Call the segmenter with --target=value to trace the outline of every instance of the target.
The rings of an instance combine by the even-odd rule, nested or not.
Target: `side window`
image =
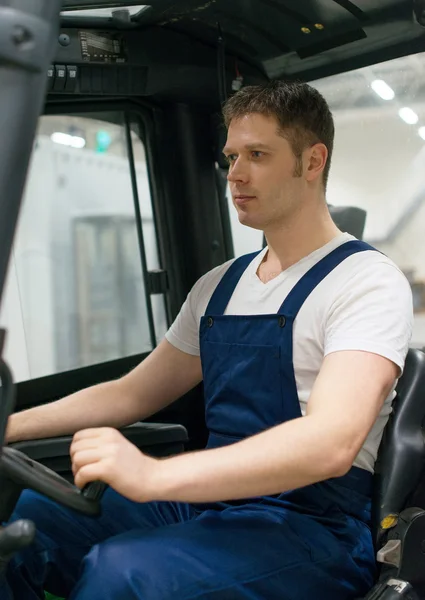
[[[8,329],[5,355],[17,381],[25,380],[152,350],[167,328],[164,300],[162,296],[150,296],[147,292],[141,257],[144,253],[148,271],[160,267],[159,262],[144,147],[140,138],[132,131],[131,136],[142,225],[141,229],[144,245],[140,247],[126,133],[122,115],[116,113],[104,121],[89,115],[45,116],[40,119],[8,276],[8,280],[0,315],[0,324]]]
[[[411,283],[415,308],[415,319],[412,346],[425,347],[425,238],[423,234],[425,219],[425,132],[424,89],[417,83],[423,79],[425,53],[405,57],[312,82],[329,103],[335,122],[335,141],[327,193],[327,203],[338,206],[355,206],[364,209],[367,214],[363,239],[391,258],[403,271]]]

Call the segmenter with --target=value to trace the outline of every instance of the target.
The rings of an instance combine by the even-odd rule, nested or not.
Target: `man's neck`
[[[300,210],[284,223],[274,228],[264,232],[267,240],[268,250],[263,262],[263,268],[282,271],[288,268],[313,252],[319,249],[342,233],[333,222],[325,203],[317,207],[313,215],[311,210]]]

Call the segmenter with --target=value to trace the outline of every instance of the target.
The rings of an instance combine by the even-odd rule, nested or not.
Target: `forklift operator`
[[[22,494],[12,519],[31,519],[37,527],[36,542],[13,557],[0,584],[0,600],[32,600],[44,598],[43,589],[71,600],[301,600],[351,600],[368,592],[375,580],[375,558],[370,526],[372,476],[379,446],[411,340],[413,320],[412,296],[408,281],[398,267],[381,252],[335,227],[325,199],[334,138],[333,118],[325,99],[313,88],[305,83],[274,81],[264,85],[244,87],[226,102],[223,111],[228,133],[224,152],[229,164],[228,178],[234,206],[241,224],[263,231],[268,244],[262,251],[237,258],[213,269],[196,282],[162,343],[139,366],[119,380],[100,384],[47,405],[12,415],[6,436],[9,442],[75,433],[71,448],[73,474],[78,488],[98,479],[110,485],[102,500],[102,515],[98,518],[85,517],[29,490]],[[161,459],[146,456],[116,429],[151,416],[203,381],[209,442],[204,450]]]

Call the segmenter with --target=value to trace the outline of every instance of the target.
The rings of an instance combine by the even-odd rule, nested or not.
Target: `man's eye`
[[[231,155],[227,155],[226,158],[229,163],[231,163],[235,162],[235,161],[237,157],[235,154],[229,154]]]
[[[263,152],[259,151],[252,151],[252,153],[251,153],[254,158],[261,158],[263,154]]]

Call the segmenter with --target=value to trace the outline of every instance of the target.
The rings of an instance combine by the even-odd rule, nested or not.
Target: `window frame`
[[[139,250],[139,257],[144,285],[150,341],[153,349],[157,346],[151,295],[149,289],[149,280],[141,212],[131,136],[132,130],[140,138],[145,150],[147,175],[153,214],[153,221],[159,264],[164,269],[158,229],[159,225],[154,197],[156,192],[151,171],[151,161],[152,153],[147,150],[151,143],[146,135],[152,131],[152,111],[148,104],[123,100],[108,100],[95,98],[77,102],[64,98],[57,101],[48,102],[40,117],[60,115],[81,116],[115,124],[124,128],[127,154],[134,206],[134,212]],[[26,379],[16,383],[17,395],[16,411],[45,402],[49,401],[81,388],[122,375],[147,357],[149,353],[144,352],[139,354],[117,358],[113,360],[60,371],[45,376]],[[168,328],[171,321],[164,292],[164,303],[166,324]],[[113,118],[119,114],[120,119]]]

